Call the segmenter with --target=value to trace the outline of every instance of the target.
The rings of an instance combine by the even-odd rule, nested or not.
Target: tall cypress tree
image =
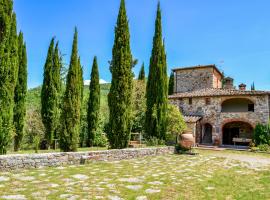
[[[157,15],[155,25],[155,32],[153,40],[153,44],[152,55],[150,61],[150,66],[148,79],[147,86],[147,95],[146,93],[147,101],[146,117],[145,126],[145,131],[148,137],[155,137],[161,139],[165,139],[166,131],[167,106],[168,89],[167,76],[167,69],[166,56],[164,42],[162,38],[161,12],[160,7],[160,3],[158,3]]]
[[[174,77],[174,72],[171,72],[169,81],[168,94],[171,95],[174,93],[174,80],[175,82]]]
[[[80,120],[80,124],[79,141],[80,147],[83,147],[85,140],[86,132],[86,128],[85,121],[86,123],[87,114],[86,110],[84,106],[84,88],[83,71],[83,66],[82,68],[80,57],[78,59],[78,64],[80,68],[80,72],[79,77],[80,75],[81,89],[80,87],[81,95],[81,107]]]
[[[14,92],[16,84],[18,71],[17,37],[16,22],[16,16],[13,12],[13,4],[12,0],[0,0],[0,25],[1,29],[0,34],[0,110],[0,154],[6,154],[8,146],[9,146],[12,140],[11,131],[12,133],[13,110],[14,104]]]
[[[18,77],[17,84],[15,88],[14,101],[14,114],[13,121],[15,130],[14,145],[14,151],[18,151],[20,148],[23,137],[24,131],[26,108],[25,101],[26,103],[27,85],[27,59],[26,46],[23,39],[23,35],[21,31],[19,34],[18,41]]]
[[[255,91],[255,83],[253,82],[251,86],[251,91]]]
[[[128,146],[128,142],[130,138],[131,125],[132,97],[132,87],[133,76],[132,69],[133,63],[130,45],[130,39],[129,28],[125,5],[125,1],[121,0],[117,23],[115,30],[115,37],[114,44],[112,52],[112,59],[111,63],[110,70],[112,74],[112,79],[110,91],[108,95],[108,103],[110,112],[109,117],[109,128],[108,137],[110,144],[111,148],[124,148]]]
[[[139,73],[138,80],[143,80],[144,82],[145,78],[145,74],[144,63],[143,63]]]
[[[62,60],[59,48],[59,43],[57,42],[54,49],[53,56],[53,64],[52,73],[54,97],[54,114],[53,118],[54,118],[53,130],[53,134],[54,138],[58,138],[57,131],[58,128],[59,130],[60,123],[61,105],[62,87],[61,74],[61,70],[63,66],[62,61]]]
[[[56,138],[56,131],[59,126],[60,110],[61,83],[61,79],[60,74],[62,64],[59,51],[58,42],[55,47],[54,38],[52,38],[48,51],[46,61],[44,67],[44,76],[42,88],[41,93],[41,109],[42,119],[45,129],[45,138],[47,141],[48,149],[52,145],[54,136]]]
[[[100,93],[99,74],[98,65],[97,61],[97,57],[94,57],[94,58],[91,75],[91,80],[89,88],[90,91],[88,103],[88,110],[87,115],[88,127],[87,146],[89,147],[93,146],[93,143],[95,138],[95,134],[97,130],[99,124],[99,120],[100,100]]]
[[[72,50],[70,63],[67,77],[66,88],[63,101],[63,108],[61,118],[61,123],[62,127],[60,133],[60,148],[64,151],[76,151],[78,145],[79,139],[80,123],[81,101],[81,68],[78,61],[78,35],[77,28],[75,28],[75,32],[74,34]]]
[[[53,64],[54,52],[54,38],[53,38],[50,43],[45,64],[44,66],[43,83],[41,93],[41,111],[42,119],[45,129],[45,138],[47,142],[48,148],[50,148],[50,144],[51,146],[53,140],[54,126],[55,102],[56,97],[54,85],[53,74],[53,68],[54,62]]]

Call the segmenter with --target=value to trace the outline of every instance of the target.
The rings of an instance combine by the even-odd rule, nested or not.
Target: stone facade
[[[250,138],[252,137],[251,131],[244,127],[250,127],[254,128],[258,123],[267,124],[269,120],[270,111],[269,104],[270,103],[269,98],[270,92],[256,91],[250,91],[220,88],[220,83],[222,83],[222,76],[217,76],[220,74],[217,69],[210,66],[202,67],[198,67],[176,70],[175,73],[178,79],[175,89],[178,92],[169,97],[171,103],[178,106],[184,116],[199,116],[198,120],[192,123],[188,122],[189,127],[194,127],[194,134],[197,143],[204,143],[204,137],[207,132],[211,132],[212,143],[224,144],[223,143],[224,136],[225,138],[227,133],[230,141],[233,137]],[[210,81],[209,77],[215,77],[220,80],[217,81],[213,78]],[[216,81],[217,84],[212,85],[212,81]],[[231,127],[227,125],[233,123]],[[238,130],[239,134],[234,132]],[[226,109],[222,108],[226,105]],[[231,130],[226,130],[231,128]],[[238,127],[238,129],[233,129]]]
[[[152,156],[170,154],[174,153],[174,147],[161,147],[157,148],[146,148],[114,150],[83,152],[56,153],[34,154],[8,155],[0,156],[0,170],[2,171],[31,168],[49,167],[65,165],[83,164],[87,161],[113,161],[126,159],[130,159],[148,156]]]
[[[209,65],[211,66],[199,66],[195,68],[175,69],[175,93],[186,92],[191,91],[208,88],[221,88],[222,84],[221,80],[222,78],[222,74],[217,70],[215,66]]]

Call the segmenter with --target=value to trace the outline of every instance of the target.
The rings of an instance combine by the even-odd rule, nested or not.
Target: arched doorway
[[[212,128],[211,124],[208,123],[204,125],[204,132],[202,140],[203,145],[204,144],[212,144]]]
[[[223,144],[226,145],[234,145],[233,138],[252,139],[253,131],[253,127],[249,123],[240,121],[236,121],[234,122],[230,122],[224,125],[223,128]],[[249,144],[247,143],[241,143],[241,145],[243,145],[247,146]]]

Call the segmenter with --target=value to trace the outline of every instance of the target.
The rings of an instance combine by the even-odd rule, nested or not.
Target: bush
[[[155,137],[150,137],[150,138],[146,140],[146,145],[148,146],[152,146],[165,145],[165,141],[157,138]]]
[[[176,138],[178,135],[183,133],[187,127],[183,117],[177,106],[171,105],[170,103],[168,106],[167,125],[166,143],[173,144],[175,144],[176,140]]]
[[[270,146],[266,144],[262,144],[258,146],[258,148],[260,151],[269,152],[270,150]]]
[[[176,144],[175,147],[175,152],[178,154],[185,154],[189,152],[190,153],[195,153],[191,151],[193,151],[192,147],[190,150],[190,148],[186,148],[180,145],[181,144]]]
[[[27,111],[26,118],[25,134],[24,136],[22,145],[22,149],[26,150],[33,149],[36,151],[38,150],[40,143],[40,142],[44,137],[45,133],[44,135],[45,130],[42,120],[40,112],[38,109],[30,109]]]
[[[270,127],[268,123],[268,125],[258,124],[257,124],[254,130],[254,139],[253,137],[254,142],[257,146],[259,145],[263,145],[265,144],[270,145]]]
[[[94,142],[94,146],[101,147],[106,147],[108,144],[108,140],[105,133],[103,133],[100,131],[98,131],[95,136]]]

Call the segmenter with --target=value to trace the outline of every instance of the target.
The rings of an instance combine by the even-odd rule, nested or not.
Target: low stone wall
[[[32,168],[47,167],[59,166],[64,165],[83,164],[88,161],[112,161],[137,158],[148,156],[152,156],[170,154],[174,153],[174,147],[158,147],[156,148],[146,148],[114,150],[97,151],[85,152],[78,152],[56,153],[32,154],[8,155],[0,156],[0,171],[5,171],[9,170],[22,169]]]

